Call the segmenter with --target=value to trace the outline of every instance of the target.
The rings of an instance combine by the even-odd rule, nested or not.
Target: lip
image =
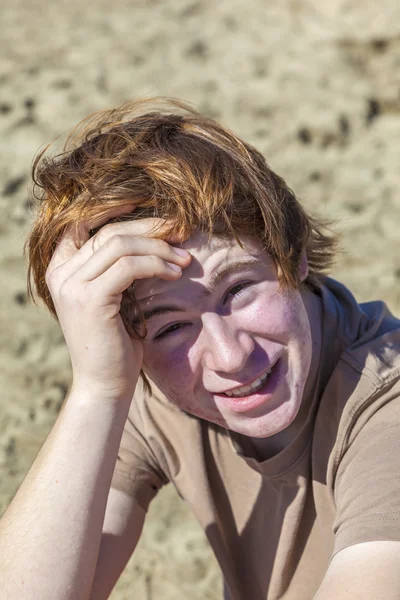
[[[270,400],[281,379],[283,361],[279,358],[271,368],[271,373],[266,382],[263,388],[256,393],[241,397],[238,398],[226,396],[221,394],[215,394],[217,403],[222,405],[231,411],[240,413],[249,411],[254,409]]]
[[[248,380],[235,386],[235,387],[225,390],[222,392],[216,392],[215,395],[221,395],[226,393],[227,392],[233,392],[238,389],[245,386],[252,384],[255,380],[259,378],[260,379],[264,376],[267,370],[272,370],[279,359],[276,359],[274,363],[273,363],[267,368],[266,368],[259,374],[258,375],[248,379]]]

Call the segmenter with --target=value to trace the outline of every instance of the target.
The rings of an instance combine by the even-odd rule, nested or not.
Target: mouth
[[[272,367],[271,367],[250,383],[244,386],[237,387],[219,394],[221,395],[236,398],[246,397],[251,394],[256,393],[263,388],[269,377],[272,371]]]
[[[277,388],[281,385],[285,370],[283,361],[280,357],[271,367],[252,382],[244,386],[237,387],[214,395],[217,405],[223,406],[230,411],[237,413],[242,413],[255,410],[267,403],[271,404]]]

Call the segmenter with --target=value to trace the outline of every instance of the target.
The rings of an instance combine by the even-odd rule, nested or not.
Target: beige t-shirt
[[[171,480],[182,498],[188,502],[207,535],[224,574],[226,597],[230,600],[310,600],[320,585],[333,555],[343,548],[361,542],[376,540],[400,540],[400,322],[392,316],[381,301],[359,305],[345,287],[329,278],[321,289],[323,309],[323,336],[321,368],[314,398],[310,402],[309,419],[294,441],[281,452],[262,462],[258,461],[248,438],[186,414],[171,403],[154,387],[152,397],[147,397],[139,385],[125,428],[111,486],[133,495],[145,509],[160,487]]]

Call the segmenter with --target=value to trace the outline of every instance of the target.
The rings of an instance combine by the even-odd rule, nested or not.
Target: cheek
[[[286,306],[285,316],[286,326],[290,336],[294,338],[297,344],[308,347],[310,343],[311,339],[310,327],[306,310],[301,300],[297,299],[297,302],[293,302]]]
[[[190,350],[181,348],[162,352],[154,352],[154,348],[151,351],[144,349],[144,360],[143,364],[145,373],[169,399],[170,401],[183,410],[197,417],[212,421],[222,426],[226,425],[225,421],[222,417],[214,403],[206,402],[202,399],[198,398],[196,391],[196,381],[197,383],[196,371],[192,366],[189,358],[190,354]]]
[[[194,379],[194,371],[189,362],[187,349],[182,347],[171,349],[164,348],[164,351],[154,351],[154,346],[150,349],[144,348],[143,366],[146,373],[155,384],[168,396],[172,398],[181,397],[185,397],[192,388]]]
[[[284,294],[276,290],[275,294],[269,294],[267,303],[263,297],[251,306],[245,318],[245,323],[249,329],[256,333],[264,333],[271,338],[284,343],[288,343],[291,339],[302,337],[302,343],[307,336],[308,324],[307,316],[302,302],[297,294]]]

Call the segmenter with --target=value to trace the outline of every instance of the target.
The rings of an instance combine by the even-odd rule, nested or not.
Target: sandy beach
[[[31,161],[39,148],[56,139],[89,113],[142,96],[164,95],[182,98],[210,116],[216,117],[263,152],[271,166],[282,175],[310,211],[336,221],[335,228],[343,232],[342,251],[332,275],[349,286],[359,301],[382,299],[396,315],[400,315],[400,184],[399,153],[400,125],[400,4],[395,0],[371,1],[366,4],[340,0],[286,0],[274,3],[261,0],[194,0],[149,0],[84,3],[73,0],[68,3],[18,0],[1,7],[0,114],[0,266],[1,273],[0,314],[0,514],[6,509],[52,426],[68,388],[71,374],[68,355],[59,326],[41,307],[27,302],[23,245],[35,211],[29,194]],[[171,485],[152,503],[141,542],[112,594],[111,599],[214,600],[223,598],[220,572],[203,533]]]

